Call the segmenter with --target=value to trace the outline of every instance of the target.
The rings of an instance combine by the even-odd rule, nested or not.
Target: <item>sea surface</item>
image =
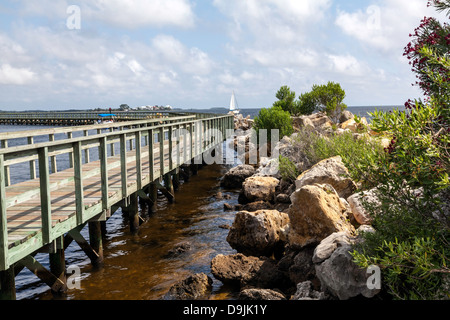
[[[175,194],[176,200],[174,204],[168,203],[164,196],[159,195],[157,212],[144,217],[146,221],[141,225],[137,234],[130,233],[128,220],[119,209],[107,222],[107,233],[103,241],[104,255],[104,265],[100,268],[93,267],[87,257],[74,241],[65,252],[66,266],[75,266],[81,269],[80,289],[70,289],[64,297],[54,297],[48,287],[26,268],[16,277],[16,287],[17,299],[42,300],[56,299],[81,300],[160,300],[173,284],[192,274],[204,272],[214,280],[211,299],[218,300],[236,299],[235,291],[214,278],[210,270],[211,260],[218,254],[232,254],[236,252],[227,242],[228,229],[223,227],[232,225],[236,212],[223,210],[225,202],[234,206],[238,201],[239,190],[223,190],[220,186],[220,178],[234,165],[224,165],[217,164],[203,167],[196,176],[192,176],[189,182],[183,183]],[[0,125],[0,132],[33,130],[49,127],[45,126],[12,126]],[[28,179],[28,165],[23,163],[23,170],[10,170],[19,174],[11,176],[12,184]],[[368,117],[367,112],[371,112],[375,108],[361,107],[348,108],[354,114]],[[58,170],[68,169],[68,158],[57,157]],[[48,268],[48,254],[38,254],[35,258],[42,264]],[[241,109],[242,114],[254,118],[260,109]],[[9,141],[9,146],[26,144],[25,138]],[[91,148],[91,160],[98,159],[96,148]],[[182,245],[187,251],[173,254],[173,250]],[[48,141],[48,136],[36,137],[35,142]],[[88,238],[88,231],[86,227],[82,231],[83,237]],[[390,111],[395,107],[383,107],[378,110]],[[217,113],[217,109],[200,111]],[[63,139],[65,135],[56,135],[56,139]],[[218,197],[219,192],[225,197]]]

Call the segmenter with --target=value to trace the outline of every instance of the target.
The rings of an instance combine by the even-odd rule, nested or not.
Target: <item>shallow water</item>
[[[162,298],[174,283],[194,273],[204,272],[214,280],[211,299],[233,299],[233,292],[214,279],[210,271],[210,261],[218,254],[230,254],[235,252],[225,240],[229,230],[220,226],[232,224],[236,212],[223,210],[223,203],[237,204],[238,192],[221,190],[218,179],[230,168],[219,165],[204,166],[196,176],[192,176],[189,182],[182,184],[176,194],[176,202],[170,205],[163,196],[159,196],[158,211],[147,217],[145,223],[141,225],[137,234],[131,234],[127,220],[119,210],[107,221],[107,235],[103,242],[104,252],[104,265],[100,268],[94,268],[88,259],[74,241],[66,251],[66,266],[75,265],[81,268],[80,289],[70,289],[62,299],[75,300],[156,300]],[[26,269],[16,277],[17,299],[55,299],[48,287]],[[188,243],[188,251],[170,256],[169,251],[181,243]],[[46,254],[40,254],[36,257],[43,265],[48,265],[48,258]],[[230,200],[218,199],[216,196],[218,192],[231,196]],[[87,237],[87,227],[82,233]]]

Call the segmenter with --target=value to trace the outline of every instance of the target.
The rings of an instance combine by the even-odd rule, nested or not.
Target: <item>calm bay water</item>
[[[221,190],[219,179],[232,167],[224,165],[213,165],[202,168],[197,176],[192,176],[187,184],[182,183],[176,194],[176,202],[170,205],[161,194],[158,200],[158,210],[152,215],[145,217],[146,221],[140,228],[138,234],[131,234],[127,219],[119,209],[107,222],[107,233],[104,240],[104,264],[102,268],[94,268],[87,257],[74,241],[66,250],[66,266],[76,265],[81,269],[81,289],[71,289],[63,299],[74,300],[154,300],[162,298],[173,284],[191,274],[203,272],[209,275],[214,281],[211,299],[233,299],[235,293],[213,277],[210,270],[210,261],[218,254],[231,254],[235,252],[226,241],[228,230],[222,227],[233,223],[235,212],[222,210],[224,203],[237,204],[239,190]],[[47,286],[25,268],[16,278],[17,299],[33,299],[40,300],[55,299]],[[19,174],[11,176],[12,184],[28,179],[28,164],[21,164],[20,170],[10,170]],[[26,126],[0,126],[0,132],[27,130],[34,130],[46,127]],[[349,111],[360,116],[366,116],[375,108],[361,107],[350,107]],[[57,157],[58,170],[68,169],[68,156]],[[171,250],[181,244],[185,244],[188,248],[185,252],[175,255],[169,254]],[[258,114],[259,109],[242,109],[241,113],[245,116],[250,115],[252,119]],[[37,254],[36,259],[48,268],[48,254]],[[26,144],[25,138],[9,141],[9,146]],[[96,148],[91,148],[91,160],[95,161],[98,157]],[[48,141],[48,136],[35,138],[35,142]],[[226,200],[217,197],[218,192],[230,198]],[[88,232],[86,227],[81,233],[88,239]],[[378,110],[389,111],[394,107],[382,107]],[[66,135],[56,135],[55,140],[63,139]]]

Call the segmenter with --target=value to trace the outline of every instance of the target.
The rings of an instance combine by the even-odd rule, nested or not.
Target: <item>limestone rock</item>
[[[347,129],[353,132],[354,134],[357,130],[357,124],[355,120],[354,119],[350,119],[346,121],[342,123],[341,122],[340,128],[345,129],[343,130]]]
[[[246,180],[245,179],[251,176],[255,173],[255,169],[253,166],[249,165],[240,165],[233,168],[226,173],[222,179],[221,184],[222,187],[229,188],[238,188],[242,187],[242,183]]]
[[[245,289],[241,291],[239,295],[238,300],[286,300],[286,297],[281,293],[277,291],[269,289]]]
[[[276,264],[273,260],[266,258],[248,257],[240,253],[232,255],[227,255],[227,256],[220,254],[213,258],[211,264],[211,271],[215,278],[225,283],[239,285],[242,287],[249,286],[261,288],[266,288],[270,289],[275,288],[282,288],[285,284],[287,282],[282,273],[278,271]]]
[[[260,200],[267,201],[273,201],[274,199],[276,186],[279,184],[279,180],[275,178],[271,177],[263,177],[253,176],[246,179],[242,185],[243,189],[243,194],[248,201],[251,202]]]
[[[380,203],[376,194],[376,189],[371,189],[373,190],[365,191],[362,193],[357,193],[350,196],[347,200],[350,206],[352,214],[354,218],[358,223],[362,225],[371,224],[372,218],[363,205],[363,201],[367,201],[368,203],[375,204],[380,204]]]
[[[302,173],[295,182],[297,190],[307,185],[318,184],[331,184],[333,187],[341,197],[346,198],[353,194],[356,189],[356,185],[348,176],[349,172],[343,163],[341,156],[338,156],[323,160],[316,164],[310,169]]]
[[[235,219],[228,235],[227,240],[231,247],[244,254],[258,256],[262,255],[271,256],[276,251],[283,248],[286,240],[285,229],[289,222],[288,214],[279,212],[275,210],[261,210],[255,212],[241,211],[236,214]]]
[[[163,298],[165,300],[195,300],[206,299],[210,293],[212,289],[213,280],[204,273],[200,273],[191,276],[179,282],[172,286]]]
[[[291,195],[291,199],[292,203],[288,209],[288,213],[290,221],[290,227],[288,237],[290,246],[301,248],[310,244],[317,244],[332,233],[343,231],[353,234],[355,230],[348,220],[347,210],[345,205],[341,202],[339,196],[333,188],[329,185],[307,185],[298,190]]]

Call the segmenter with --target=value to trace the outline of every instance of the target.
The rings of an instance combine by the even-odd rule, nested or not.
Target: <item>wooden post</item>
[[[55,240],[56,249],[55,252],[50,252],[49,255],[50,268],[50,272],[63,282],[65,284],[67,283],[66,276],[65,254],[64,245],[64,237],[62,236]]]
[[[52,173],[56,173],[57,171],[57,169],[56,156],[51,156],[50,159],[51,159],[51,163]],[[49,142],[53,142],[55,141],[55,137],[54,134],[49,134]]]
[[[84,223],[84,195],[83,186],[82,165],[81,144],[82,143],[78,141],[73,143],[74,167],[75,194],[77,224],[81,224]]]
[[[149,206],[149,212],[155,213],[157,209],[157,193],[158,189],[156,184],[152,183],[151,182],[149,189],[149,196],[153,204],[150,208]]]
[[[4,155],[1,154],[0,157],[0,270],[4,270],[9,268],[8,257],[8,239],[7,220],[6,197],[6,189],[5,191],[6,186],[4,164]]]
[[[102,201],[102,208],[105,210],[109,208],[109,202],[108,204],[109,194],[108,178],[107,159],[107,139],[107,137],[100,138],[99,156],[100,160],[101,174],[101,179]]]
[[[43,240],[43,245],[48,244],[51,240],[51,230],[52,226],[51,211],[52,210],[51,205],[50,185],[49,178],[48,155],[48,147],[38,149],[39,169],[40,191],[41,213],[42,230]]]
[[[69,157],[69,168],[73,168],[74,166],[74,160],[73,153],[71,152],[68,153]],[[73,136],[72,132],[68,132],[67,134],[67,138],[72,140]]]
[[[96,266],[100,266],[103,261],[103,255],[102,234],[102,230],[100,221],[93,221],[88,223],[89,233],[89,239],[90,245],[95,252],[96,252],[98,256],[96,260],[92,262]]]
[[[179,172],[180,168],[178,168],[174,170],[174,173],[172,177],[172,182],[174,190],[177,191],[179,189],[180,183],[180,174]]]
[[[90,161],[90,152],[88,147],[86,150],[85,148],[85,163],[89,163]],[[84,130],[84,136],[86,136],[86,138],[89,134],[88,130]]]
[[[29,164],[30,168],[30,179],[32,180],[36,178],[36,165],[35,160],[30,160]],[[28,144],[32,145],[34,142],[34,140],[33,136],[31,136],[27,138],[28,142]]]
[[[174,189],[172,180],[171,173],[166,173],[168,174],[164,175],[164,185],[168,192],[169,191],[174,197]],[[169,203],[174,203],[174,198],[169,198]]]
[[[127,209],[129,218],[130,227],[130,231],[133,233],[137,232],[139,228],[139,217],[138,198],[137,193],[133,193],[130,197],[130,204]]]
[[[7,186],[11,185],[10,176],[10,170],[9,166],[4,166],[4,171],[5,171],[4,175],[5,179],[5,186]],[[8,139],[7,141],[6,139],[1,141],[1,147],[4,148],[8,148]]]
[[[159,153],[160,161],[160,176],[163,176],[165,173],[164,153],[164,128],[162,127],[161,126],[159,134],[160,154]]]
[[[7,269],[8,270],[0,271],[0,300],[16,300],[15,278],[14,264]]]
[[[126,139],[126,133],[122,133],[120,136],[120,148],[121,168],[121,181],[122,193],[122,197],[125,198],[128,196],[128,191],[127,170],[127,160]]]
[[[141,143],[141,133],[142,132],[138,131],[135,134],[135,140],[136,160],[136,165],[137,185],[137,190],[141,190],[142,188],[142,167],[141,150],[142,152]]]
[[[152,129],[148,131],[148,135],[149,139],[148,138],[149,154],[149,162],[150,178],[150,182],[152,182],[155,180],[154,171],[154,132]]]

